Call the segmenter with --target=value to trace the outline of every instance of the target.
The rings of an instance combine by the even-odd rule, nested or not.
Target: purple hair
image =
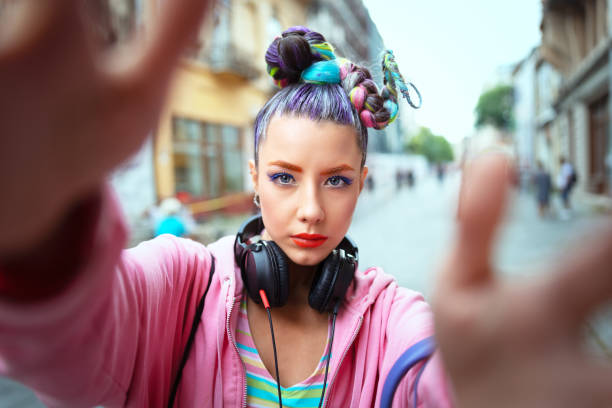
[[[275,116],[290,116],[306,118],[316,121],[329,121],[342,125],[349,125],[354,127],[356,131],[356,141],[362,153],[361,167],[365,164],[368,137],[367,128],[362,125],[357,112],[346,92],[340,84],[331,84],[323,85],[303,83],[287,85],[277,92],[264,106],[257,115],[254,128],[255,164],[258,166],[259,148],[265,137],[271,119]]]
[[[337,124],[354,126],[356,133],[356,140],[362,154],[362,167],[365,163],[368,137],[367,129],[360,118],[360,114],[349,96],[351,90],[357,87],[363,92],[362,105],[381,110],[382,120],[386,120],[390,117],[382,108],[382,100],[368,70],[357,66],[347,61],[344,71],[337,84],[304,83],[301,79],[302,72],[317,62],[336,58],[332,48],[321,34],[302,26],[296,26],[286,30],[270,44],[265,56],[267,70],[281,89],[269,100],[257,115],[255,123],[255,163],[258,164],[259,148],[266,135],[268,126],[273,116],[292,116],[308,118],[315,121],[330,121]]]

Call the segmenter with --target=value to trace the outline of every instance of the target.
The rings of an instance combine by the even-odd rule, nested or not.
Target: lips
[[[301,234],[292,235],[291,238],[295,244],[301,247],[306,248],[314,248],[320,246],[329,238],[325,236],[318,234],[313,234],[299,233]]]

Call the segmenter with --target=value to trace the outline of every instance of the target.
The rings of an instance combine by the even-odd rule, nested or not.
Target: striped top
[[[277,384],[274,376],[269,373],[262,361],[252,339],[247,316],[246,292],[242,293],[236,338],[239,354],[246,367],[247,387],[247,408],[275,408],[279,406]],[[315,408],[319,406],[326,366],[330,327],[328,324],[328,335],[324,354],[315,370],[308,378],[293,386],[286,388],[281,386],[281,391],[283,407]]]

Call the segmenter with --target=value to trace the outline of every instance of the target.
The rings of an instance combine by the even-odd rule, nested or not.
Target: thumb
[[[459,285],[482,283],[491,279],[491,256],[496,232],[504,213],[508,192],[510,164],[507,158],[501,154],[494,153],[482,156],[474,161],[464,172],[459,198],[457,231],[452,256],[452,267],[446,272],[452,275],[444,277]]]

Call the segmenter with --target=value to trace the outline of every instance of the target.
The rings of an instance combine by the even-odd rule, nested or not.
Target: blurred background
[[[253,122],[258,111],[276,89],[266,72],[263,56],[272,39],[289,26],[302,25],[323,33],[341,55],[370,67],[378,83],[382,83],[379,58],[386,47],[393,50],[403,75],[417,86],[423,96],[423,108],[415,111],[402,101],[399,119],[385,131],[370,131],[367,165],[371,169],[349,232],[360,247],[360,267],[381,266],[403,285],[431,296],[435,270],[452,235],[461,168],[477,155],[493,150],[508,153],[515,161],[514,194],[495,258],[501,274],[512,280],[540,273],[543,267],[580,244],[580,237],[612,214],[612,151],[609,104],[612,42],[609,0],[421,1],[409,0],[218,0],[212,26],[205,29],[181,61],[164,110],[157,127],[140,152],[111,176],[131,228],[130,247],[163,232],[186,236],[207,244],[227,234],[234,234],[243,220],[255,211],[247,162],[253,155]],[[136,35],[148,35],[160,13],[159,0],[85,0],[89,19],[102,48],[120,47]],[[584,329],[591,347],[604,358],[612,358],[612,313],[604,308]],[[41,407],[35,396],[22,387],[0,377],[0,407]],[[0,23],[12,18],[11,9],[18,0],[0,0]]]

